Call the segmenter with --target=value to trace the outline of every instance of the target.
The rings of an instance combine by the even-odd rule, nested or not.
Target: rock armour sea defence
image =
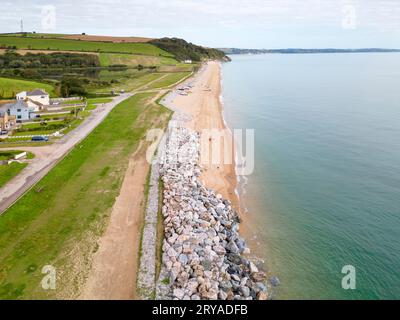
[[[162,213],[164,220],[164,236],[162,251],[162,265],[157,287],[157,298],[162,299],[196,300],[205,299],[238,300],[267,299],[268,295],[266,283],[266,274],[258,269],[256,265],[244,256],[250,252],[244,240],[238,235],[240,219],[230,202],[206,187],[199,180],[201,170],[198,164],[199,158],[199,134],[182,127],[176,127],[171,129],[166,142],[165,150],[160,160],[160,172],[164,187]]]

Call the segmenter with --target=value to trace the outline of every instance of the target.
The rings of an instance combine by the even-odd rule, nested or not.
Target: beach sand
[[[224,120],[223,113],[223,106],[221,100],[221,63],[212,61],[205,64],[199,72],[192,78],[185,82],[193,86],[187,96],[176,94],[170,99],[167,99],[166,105],[174,110],[188,115],[189,120],[185,122],[185,126],[199,132],[212,129],[222,130],[231,137],[231,133]],[[235,169],[234,156],[234,147],[233,149],[232,163],[224,164],[225,163],[201,165],[202,171],[201,179],[206,187],[210,188],[232,202],[233,206],[239,213],[243,222],[240,227],[240,234],[248,240],[253,237],[248,223],[246,223],[247,217],[244,213],[243,207],[236,190],[238,181]],[[221,148],[221,154],[223,154],[223,148]],[[252,248],[251,242],[249,247]]]

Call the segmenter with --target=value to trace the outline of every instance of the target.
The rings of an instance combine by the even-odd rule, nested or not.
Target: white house
[[[7,109],[10,116],[15,116],[17,122],[29,120],[31,117],[31,110],[27,103],[25,101],[21,100],[17,100],[17,101],[18,102],[5,105]]]
[[[50,103],[50,99],[49,94],[45,91],[40,89],[36,89],[32,91],[25,91],[21,92],[16,95],[16,99],[25,101],[31,109],[34,112],[42,110],[44,107],[49,105]]]

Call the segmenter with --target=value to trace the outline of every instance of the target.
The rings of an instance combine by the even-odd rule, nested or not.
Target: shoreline
[[[245,215],[248,211],[248,209],[245,203],[244,197],[246,193],[245,187],[248,181],[248,178],[244,176],[240,176],[238,173],[238,169],[236,164],[238,163],[238,155],[236,146],[235,144],[233,152],[234,154],[233,163],[235,171],[236,179],[235,193],[238,200],[238,209],[241,217]],[[229,132],[232,137],[232,129],[229,125],[226,119],[225,110],[225,102],[223,92],[223,84],[222,65],[220,68],[220,91],[219,100],[221,107],[221,116],[225,127]]]
[[[182,96],[172,92],[165,98],[163,104],[177,113],[181,113],[177,117],[186,118],[183,120],[184,126],[195,131],[199,132],[210,129],[227,130],[232,138],[232,131],[225,119],[222,89],[222,77],[221,62],[212,61],[202,66],[198,73],[181,84],[184,86],[189,83],[193,85],[192,92],[187,96]],[[202,173],[200,178],[208,188],[214,189],[217,193],[221,193],[223,196],[231,201],[242,217],[242,204],[238,188],[239,181],[236,169],[236,149],[234,146],[232,163],[217,166],[212,164],[206,166],[202,166]]]
[[[195,131],[200,132],[205,129],[212,129],[227,130],[232,138],[233,132],[226,119],[224,112],[225,108],[223,92],[222,62],[211,61],[206,64],[203,64],[199,71],[192,77],[184,81],[181,86],[192,85],[189,96],[181,96],[175,90],[168,94],[163,100],[162,104],[174,111],[174,120],[182,122],[184,126]],[[251,252],[250,255],[260,261],[265,268],[265,259],[261,259],[258,255],[254,255],[256,246],[258,245],[257,237],[252,230],[250,218],[245,199],[246,191],[245,187],[248,182],[248,177],[238,175],[236,164],[238,160],[237,148],[234,144],[232,164],[223,165],[219,167],[211,165],[205,166],[201,166],[202,171],[200,179],[206,187],[210,188],[230,201],[238,212],[242,222],[240,226],[239,234],[244,238]]]

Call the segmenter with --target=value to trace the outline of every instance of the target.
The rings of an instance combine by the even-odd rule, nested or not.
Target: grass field
[[[173,65],[179,64],[176,60],[170,57],[156,56],[135,55],[131,54],[109,53],[101,53],[99,57],[101,66],[108,66],[121,64],[122,65],[126,65],[130,67],[134,67],[140,65],[147,67],[150,66]]]
[[[39,88],[46,90],[51,96],[55,95],[54,91],[54,87],[48,84],[41,83],[32,81],[20,80],[18,79],[0,78],[0,98],[7,99],[15,98],[16,93],[23,91],[27,91]]]
[[[19,49],[28,49],[51,50],[83,51],[90,52],[99,52],[122,53],[128,53],[144,55],[172,57],[173,55],[151,44],[145,43],[114,43],[90,41],[68,40],[61,39],[31,38],[4,36],[0,36],[0,45],[9,46],[15,46]]]
[[[87,99],[87,103],[90,104],[95,104],[108,103],[113,101],[113,99],[111,98],[89,98],[91,99]]]
[[[13,151],[15,150],[9,151],[10,150],[4,151],[3,152],[0,148],[0,160],[7,160],[11,159],[16,155],[20,154],[24,151],[17,150]],[[33,153],[27,152],[27,159],[33,159],[34,157]]]
[[[111,102],[113,100],[110,98],[93,98],[91,99],[87,99],[87,105],[86,110],[89,111],[96,109],[99,104],[103,104]]]
[[[164,74],[157,73],[141,72],[127,77],[123,77],[119,78],[119,83],[116,83],[106,88],[95,88],[91,89],[91,92],[98,93],[108,93],[112,90],[117,91],[122,90],[122,89],[128,92],[131,91],[136,90],[141,87],[152,81],[156,80]]]
[[[0,165],[0,188],[22,171],[27,165],[26,163],[19,163],[15,162],[8,165]],[[15,155],[20,154],[24,151],[1,151],[0,149],[0,161],[2,160],[6,160],[13,159]],[[31,159],[35,157],[32,153],[28,153],[27,155],[27,159]]]
[[[116,106],[106,119],[85,139],[80,143],[53,169],[34,187],[0,217],[0,299],[43,299],[73,297],[79,285],[84,279],[90,267],[90,258],[97,249],[97,240],[104,230],[128,165],[129,157],[137,148],[140,141],[150,127],[165,127],[170,115],[170,111],[149,100],[155,98],[155,92],[136,95]],[[41,271],[44,265],[53,265],[57,272],[57,285],[56,290],[43,291],[40,284],[43,277]]]
[[[168,87],[182,80],[190,74],[189,72],[184,72],[180,73],[169,73],[165,74],[165,77],[163,77],[151,83],[146,89],[156,89]]]
[[[47,120],[57,120],[64,119],[66,117],[71,115],[71,113],[69,112],[64,112],[66,113],[51,114],[45,115],[41,115],[40,118],[36,118],[35,121],[42,122],[40,121]]]
[[[121,78],[119,83],[114,84],[110,87],[97,89],[97,88],[92,89],[92,93],[103,93],[110,92],[110,90],[118,91],[123,89],[124,91],[145,90],[157,89],[170,86],[183,79],[190,74],[189,72],[169,73],[162,73],[154,72],[152,73],[143,73],[137,76],[129,77],[125,78]]]
[[[3,186],[10,180],[20,173],[27,165],[26,163],[18,163],[14,162],[8,165],[0,165],[0,188]]]

